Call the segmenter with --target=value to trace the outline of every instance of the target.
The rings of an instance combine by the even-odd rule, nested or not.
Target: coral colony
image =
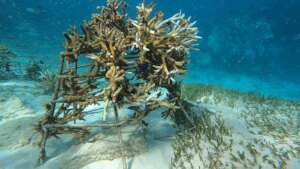
[[[0,44],[0,80],[15,79],[13,80],[19,79],[34,80],[38,80],[42,82],[47,82],[48,79],[42,78],[41,73],[45,74],[49,72],[45,72],[42,68],[42,64],[28,57],[25,58],[29,61],[27,63],[23,60],[25,56],[22,56],[18,55],[13,52],[5,45]],[[46,86],[43,87],[47,87],[47,84]]]
[[[200,38],[197,34],[198,30],[193,22],[182,13],[178,13],[169,18],[163,19],[163,12],[151,14],[155,4],[140,4],[137,8],[137,19],[129,19],[126,12],[126,3],[116,0],[109,0],[105,6],[98,8],[98,13],[94,14],[90,20],[83,23],[81,27],[81,33],[73,26],[65,35],[65,48],[60,56],[61,60],[55,88],[51,101],[45,105],[47,112],[35,128],[41,133],[39,165],[46,161],[46,142],[52,136],[57,137],[61,134],[71,133],[78,137],[84,137],[94,128],[118,128],[118,138],[122,144],[121,128],[130,124],[144,124],[143,118],[158,109],[163,110],[162,116],[176,119],[178,115],[189,119],[188,112],[184,110],[183,102],[181,97],[180,82],[176,80],[176,76],[186,74],[187,58],[189,51],[195,47],[195,42]],[[86,108],[103,102],[103,109],[88,110],[99,113],[99,123],[74,123],[78,121],[84,121],[87,112]],[[166,92],[166,96],[162,99],[157,98],[161,93],[153,97],[153,91],[159,91],[163,88]],[[124,107],[133,112],[133,115],[129,117],[125,116]],[[126,169],[126,160],[124,156],[123,165]],[[108,118],[111,114],[115,118]]]
[[[9,50],[7,46],[3,45],[0,44],[0,79],[5,79],[9,77],[11,77],[15,75],[14,71],[12,67],[12,61],[11,61],[13,57],[16,57],[16,55]]]

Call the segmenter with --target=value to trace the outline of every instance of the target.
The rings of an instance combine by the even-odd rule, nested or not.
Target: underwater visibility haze
[[[45,0],[41,1],[25,0],[0,0],[0,169],[58,169],[191,169],[195,168],[208,169],[270,169],[300,169],[300,12],[300,1],[296,0],[169,0],[106,0]]]

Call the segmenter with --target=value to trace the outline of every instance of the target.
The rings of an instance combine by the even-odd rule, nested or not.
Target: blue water
[[[189,73],[183,80],[188,83],[206,83],[244,91],[256,92],[265,95],[276,96],[289,99],[300,100],[300,56],[300,0],[294,0],[206,0],[162,0],[157,2],[157,9],[164,11],[167,17],[180,10],[198,21],[197,26],[203,39],[199,41],[200,51],[193,51],[190,55]],[[8,45],[13,51],[23,56],[33,57],[37,59],[45,59],[52,65],[56,65],[58,61],[58,54],[62,50],[63,42],[62,33],[66,31],[70,25],[80,25],[84,19],[89,19],[96,6],[104,4],[101,0],[44,0],[40,1],[28,0],[0,0],[0,43]],[[141,1],[133,0],[128,0],[129,15],[134,16],[136,5]]]

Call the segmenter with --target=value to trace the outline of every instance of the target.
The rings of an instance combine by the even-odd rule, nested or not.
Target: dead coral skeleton
[[[109,0],[106,6],[98,7],[99,13],[93,15],[91,20],[84,22],[81,28],[81,35],[74,26],[65,34],[65,49],[61,54],[60,67],[52,100],[46,106],[46,114],[36,127],[41,134],[39,163],[42,164],[46,158],[46,143],[48,138],[62,134],[71,133],[82,137],[87,135],[91,128],[118,128],[120,144],[122,142],[121,127],[130,124],[141,124],[144,117],[158,109],[163,109],[165,117],[174,116],[176,111],[185,114],[181,105],[180,83],[176,81],[176,76],[185,73],[188,53],[193,48],[196,41],[200,38],[197,34],[198,30],[194,26],[195,22],[190,23],[190,18],[186,18],[184,14],[180,13],[164,20],[162,11],[152,16],[154,4],[141,4],[137,7],[138,14],[136,19],[129,19],[126,12],[126,5],[123,1]],[[75,124],[70,122],[83,121],[86,116],[86,107],[104,102],[104,108],[101,112],[103,121],[96,124]],[[162,99],[151,96],[151,91],[158,88],[166,88],[168,95]],[[123,118],[119,112],[124,106],[134,112],[132,117]],[[111,110],[115,121],[108,120]],[[126,169],[126,159],[124,154],[123,162]],[[86,64],[81,62],[85,56]],[[100,113],[96,109],[94,112]]]

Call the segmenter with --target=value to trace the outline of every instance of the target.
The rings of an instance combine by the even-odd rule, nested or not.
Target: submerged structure
[[[10,78],[8,77],[16,76],[16,70],[14,70],[14,66],[12,64],[12,59],[16,57],[16,54],[15,54],[9,50],[7,46],[0,44],[0,80],[3,79]]]
[[[130,124],[145,124],[142,119],[155,110],[162,110],[162,117],[171,117],[178,121],[182,117],[189,119],[188,114],[185,110],[181,98],[180,82],[176,80],[176,76],[185,74],[188,54],[190,50],[194,48],[195,42],[199,39],[198,30],[190,20],[183,13],[178,13],[169,18],[163,19],[163,12],[151,14],[155,4],[140,4],[137,8],[137,18],[131,19],[127,16],[125,3],[117,0],[109,0],[105,6],[99,8],[99,13],[94,14],[90,20],[83,23],[80,34],[74,26],[65,35],[65,48],[61,55],[60,66],[54,93],[50,102],[46,104],[46,114],[35,128],[41,133],[40,150],[40,164],[46,160],[46,141],[51,137],[57,137],[61,134],[71,133],[78,137],[85,137],[92,128],[118,128],[120,142],[122,142],[121,127]],[[99,118],[97,122],[90,123],[84,120],[88,113],[99,113]],[[126,165],[126,159],[123,159],[124,165]],[[103,103],[103,106],[96,106]]]
[[[40,76],[43,71],[42,69],[43,65],[43,64],[29,57],[21,56],[18,55],[10,50],[6,45],[0,44],[0,80],[5,80],[12,79],[16,80],[17,79],[38,80],[39,80]]]

